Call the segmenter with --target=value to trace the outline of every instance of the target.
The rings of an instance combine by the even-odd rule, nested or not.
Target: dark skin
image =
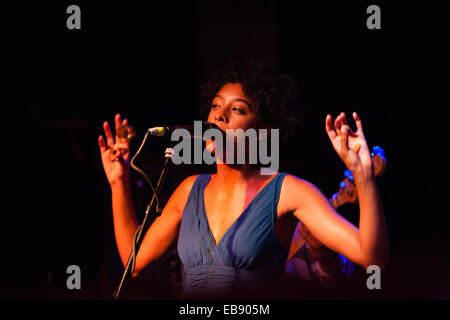
[[[274,178],[274,176],[265,176],[258,174],[259,168],[242,165],[230,165],[218,163],[217,166],[217,173],[212,175],[210,181],[205,189],[205,207],[211,231],[217,244],[226,231],[240,215],[262,188]],[[237,86],[230,85],[219,91],[212,101],[212,107],[208,117],[208,121],[216,124],[223,131],[229,129],[240,128],[244,130],[258,127],[258,117],[252,105],[252,101],[243,95],[241,88]],[[208,143],[212,151],[215,148]],[[225,153],[222,158],[226,158]]]
[[[276,224],[276,235],[281,244],[288,248],[296,225],[300,219],[317,240],[332,250],[342,254],[354,262],[364,267],[375,264],[382,268],[386,265],[388,257],[387,235],[382,208],[375,181],[370,153],[362,129],[362,122],[354,112],[357,131],[353,132],[348,125],[345,114],[341,113],[333,123],[330,115],[326,116],[325,126],[327,133],[334,148],[347,167],[352,170],[359,197],[360,211],[359,229],[339,215],[330,204],[327,198],[314,186],[308,182],[292,175],[288,175],[283,179],[277,211]],[[217,244],[225,232],[240,215],[260,190],[278,174],[261,175],[259,169],[249,165],[230,165],[217,163],[217,173],[213,174],[205,190],[205,204],[210,230]],[[112,150],[125,146],[115,143],[109,125],[104,123],[107,144],[100,136],[99,145],[106,176],[111,186],[114,227],[117,245],[124,266],[131,251],[133,236],[137,226],[128,179],[128,154],[121,161],[111,161]],[[192,176],[185,179],[174,192],[167,203],[162,214],[150,227],[144,238],[136,260],[135,276],[144,270],[151,270],[165,259],[175,248],[184,207],[193,184],[197,176]],[[237,83],[229,83],[222,87],[214,98],[208,120],[223,130],[259,128],[258,116],[252,107],[250,99],[243,93],[241,85]],[[116,127],[124,122],[116,115]],[[361,147],[357,152],[353,149],[358,143]],[[213,148],[214,144],[209,143],[209,147]]]

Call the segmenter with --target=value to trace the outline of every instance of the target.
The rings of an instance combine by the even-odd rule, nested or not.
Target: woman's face
[[[227,129],[243,129],[244,131],[250,128],[257,128],[257,117],[254,106],[250,100],[243,93],[241,84],[237,83],[226,83],[217,93],[213,99],[211,109],[208,117],[208,121],[217,125],[220,129],[224,131]]]
[[[254,105],[250,99],[244,95],[241,84],[237,83],[228,83],[222,87],[213,99],[211,109],[208,118],[208,122],[214,123],[224,132],[228,129],[232,129],[234,130],[241,129],[245,132],[246,130],[251,128],[256,129],[258,123]],[[215,152],[215,146],[211,139],[206,144],[207,149],[214,154]],[[225,149],[223,149],[222,154],[219,158],[225,159]],[[248,141],[245,141],[245,147],[247,153],[248,151]],[[234,137],[234,147],[236,148],[237,137]],[[237,154],[235,149],[234,154],[236,158]],[[227,135],[227,139],[231,137]],[[236,163],[236,159],[234,159],[234,163]]]

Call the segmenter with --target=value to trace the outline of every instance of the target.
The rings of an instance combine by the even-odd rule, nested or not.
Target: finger
[[[348,127],[348,134],[351,136],[356,136],[355,132],[353,132],[352,128],[348,124],[346,116],[347,115],[343,112],[341,113],[342,117],[342,125],[347,125]]]
[[[99,147],[102,154],[106,152],[107,150],[107,149],[103,136],[99,136],[98,141]]]
[[[128,120],[126,119],[124,119],[122,123],[122,125],[127,125],[128,124]]]
[[[114,154],[116,159],[121,159],[123,156],[122,150],[120,148],[117,148],[113,151],[115,151]]]
[[[326,117],[325,125],[326,131],[330,139],[331,140],[333,141],[337,136],[337,135],[333,127],[332,120],[331,114],[330,116],[329,113]]]
[[[120,148],[120,151],[123,159],[128,160],[130,155],[128,144],[124,145],[123,144]]]
[[[121,121],[121,116],[120,114],[116,114],[115,117],[115,129],[117,133],[117,129],[121,126],[122,120]]]
[[[103,125],[106,137],[106,140],[108,147],[113,148],[114,144],[114,139],[108,122],[106,120]]]
[[[358,133],[359,132],[363,130],[362,126],[362,122],[359,116],[356,112],[353,112],[353,117],[355,121]]]
[[[349,148],[348,144],[349,126],[347,125],[343,125],[341,129],[342,129],[342,133],[340,137],[341,141],[341,146],[343,149],[344,150],[348,150]]]
[[[344,112],[341,112],[336,119],[336,125],[335,123],[336,130],[339,136],[340,135],[342,134],[342,126],[345,124],[347,124],[346,116]]]
[[[340,116],[342,117],[342,124],[349,124],[347,123],[346,114],[343,112],[341,112]]]
[[[334,126],[338,136],[342,135],[341,134],[342,120],[342,113],[336,117],[334,124]]]

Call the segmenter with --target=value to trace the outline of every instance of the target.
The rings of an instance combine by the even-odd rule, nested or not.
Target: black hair
[[[244,94],[255,104],[255,108],[258,119],[262,125],[269,129],[280,129],[280,137],[284,139],[289,138],[296,134],[296,130],[300,123],[300,112],[298,94],[298,84],[296,80],[287,74],[280,74],[271,69],[268,65],[262,62],[258,62],[238,63],[233,61],[213,70],[207,81],[201,87],[201,111],[202,115],[207,116],[210,110],[212,101],[217,92],[227,83],[240,83]]]

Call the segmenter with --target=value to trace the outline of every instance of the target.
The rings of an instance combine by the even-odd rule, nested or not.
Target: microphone
[[[179,129],[185,129],[189,131],[190,131],[194,130],[195,126],[196,125],[178,125],[174,126],[157,127],[149,128],[147,132],[151,135],[156,136],[170,136],[174,130]],[[220,130],[218,126],[212,123],[206,122],[204,122],[200,123],[204,126],[206,126],[206,130],[209,129],[218,129]]]

